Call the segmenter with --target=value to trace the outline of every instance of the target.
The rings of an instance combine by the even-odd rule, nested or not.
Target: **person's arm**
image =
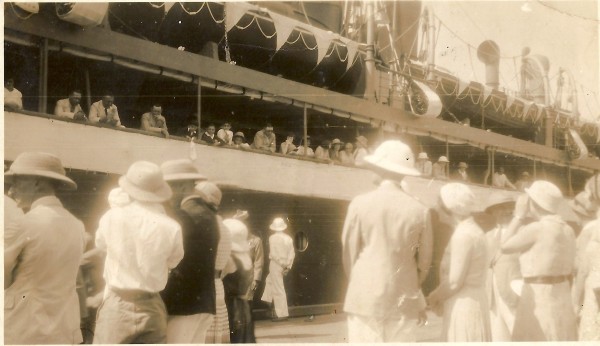
[[[276,151],[276,139],[274,133],[273,135],[273,140],[271,142],[269,147],[267,147],[267,150],[269,150],[273,153],[277,152]]]
[[[71,112],[69,108],[67,106],[66,110],[63,104],[60,99],[56,104],[55,108],[54,113],[57,116],[64,117],[72,119],[74,118],[75,113]]]
[[[295,257],[295,251],[293,241],[290,237],[289,241],[290,240],[288,251],[287,260],[287,268],[290,269],[292,268]]]
[[[537,231],[536,227],[526,226],[521,228],[518,232],[504,242],[501,247],[502,253],[508,254],[513,253],[523,252],[530,248],[537,240]]]
[[[419,279],[419,283],[423,283],[427,277],[431,266],[433,253],[433,235],[430,210],[427,210],[425,214],[425,224],[421,234],[420,235],[419,245],[417,259],[417,264]]]
[[[506,186],[507,186],[512,189],[515,190],[517,190],[516,186],[513,184],[511,182],[507,177],[506,179]]]
[[[451,247],[449,250],[450,262],[449,272],[447,278],[443,278],[440,284],[436,290],[429,295],[430,305],[436,305],[446,300],[458,292],[463,287],[465,278],[472,258],[472,254],[474,245],[472,240],[468,235],[458,234],[455,233],[452,237],[450,243],[447,245]]]
[[[262,241],[259,237],[255,240],[256,242],[256,252],[254,262],[254,281],[260,281],[262,280],[262,276],[264,263],[264,250],[263,246]]]
[[[176,227],[177,228],[174,237],[172,241],[172,248],[171,253],[167,261],[168,268],[171,269],[176,267],[183,258],[184,252],[182,234],[181,228],[178,224]]]
[[[153,127],[150,122],[150,117],[152,116],[148,113],[146,113],[142,115],[141,124],[141,128],[142,130],[156,133],[163,133],[163,128],[159,127]]]
[[[97,103],[93,103],[90,109],[89,120],[92,123],[105,123],[106,121],[106,115],[104,115],[102,111],[101,113],[98,109]]]
[[[113,104],[111,111],[111,117],[106,121],[111,125],[117,127],[123,127],[120,121],[119,113],[118,112],[118,108],[114,105]]]
[[[4,289],[8,288],[12,283],[12,273],[18,263],[18,259],[26,245],[27,241],[27,232],[24,228],[22,216],[6,224],[5,223],[4,234]]]
[[[263,150],[265,149],[264,146],[262,137],[260,131],[255,134],[254,139],[252,145],[253,148]]]
[[[352,203],[349,207],[347,215],[344,223],[342,235],[342,255],[343,267],[348,277],[350,277],[351,270],[353,265],[361,251],[362,248],[361,237],[359,230],[360,224]]]

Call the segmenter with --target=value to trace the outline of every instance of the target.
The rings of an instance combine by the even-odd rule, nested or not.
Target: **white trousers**
[[[206,334],[214,319],[214,315],[206,313],[199,314],[182,316],[169,316],[167,324],[167,344],[201,344],[205,343]]]
[[[271,303],[273,301],[276,315],[280,318],[289,316],[287,301],[287,296],[285,290],[283,279],[283,268],[273,261],[270,261],[269,266],[269,273],[265,282],[265,289],[261,300]]]
[[[410,342],[416,342],[416,334],[417,320],[404,318],[396,319],[379,319],[372,317],[368,317],[350,314],[348,318],[348,342],[353,343]]]

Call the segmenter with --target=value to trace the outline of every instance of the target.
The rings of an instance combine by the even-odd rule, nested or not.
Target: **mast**
[[[371,1],[367,1],[366,4],[367,33],[366,42],[366,56],[365,60],[366,76],[366,84],[365,97],[367,100],[371,100],[375,98],[375,93],[374,80],[376,71],[375,64],[374,50],[375,38],[375,30],[374,7],[374,3]]]
[[[429,47],[427,57],[427,80],[434,80],[435,78],[434,74],[435,66],[435,38],[434,40],[435,26],[434,15],[433,10],[431,6],[427,6],[425,10],[425,18],[427,25],[427,43]]]

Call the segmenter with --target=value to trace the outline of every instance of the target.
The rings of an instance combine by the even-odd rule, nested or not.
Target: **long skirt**
[[[491,341],[491,337],[489,311],[485,290],[483,286],[481,287],[464,287],[450,298],[444,303],[444,312],[442,340],[450,342],[486,342]]]
[[[226,300],[229,317],[229,321],[231,337],[231,343],[256,343],[253,320],[249,303],[244,297],[239,297],[227,296]]]
[[[269,303],[273,302],[276,315],[276,317],[281,318],[289,316],[287,301],[287,296],[285,290],[283,278],[283,268],[273,261],[270,261],[269,268],[269,273],[265,281],[265,288],[261,300]]]
[[[216,312],[215,317],[211,326],[208,330],[206,336],[206,343],[211,343],[215,344],[222,343],[230,343],[229,330],[229,325],[227,307],[225,301],[225,296],[223,284],[221,279],[215,279],[216,301]]]
[[[579,330],[579,341],[600,341],[600,311],[597,298],[594,289],[600,287],[600,270],[596,270],[590,272],[585,282],[585,288],[584,299]]]
[[[520,301],[515,316],[515,323],[513,334],[512,341],[575,341],[577,337],[576,317],[572,304],[570,292],[570,286],[568,280],[557,284],[524,284]]]

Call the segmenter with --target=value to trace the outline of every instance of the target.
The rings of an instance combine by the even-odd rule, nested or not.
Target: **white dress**
[[[584,255],[585,264],[589,269],[587,277],[585,281],[585,289],[583,305],[581,315],[581,319],[579,327],[579,341],[600,341],[600,311],[596,297],[594,292],[594,288],[600,288],[600,220],[596,220],[594,224],[596,228],[595,233],[585,250]]]

